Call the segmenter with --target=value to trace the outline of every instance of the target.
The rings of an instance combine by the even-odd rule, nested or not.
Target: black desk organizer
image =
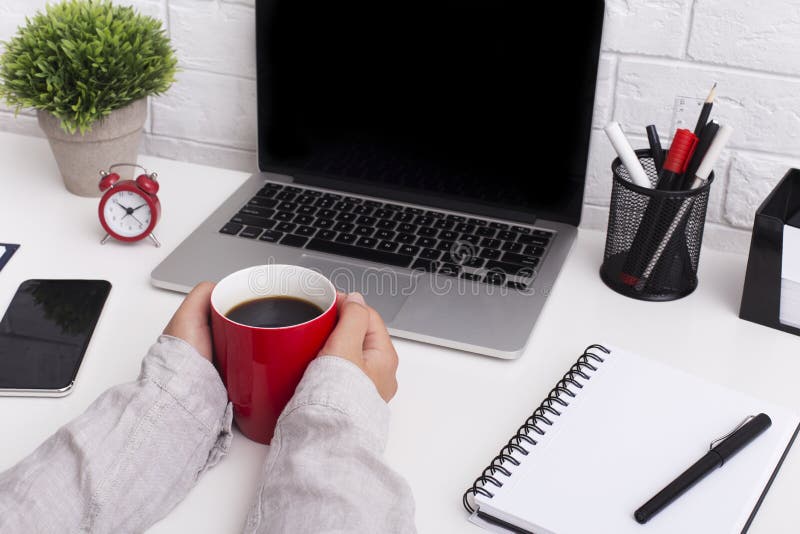
[[[756,211],[739,317],[746,320],[794,334],[800,335],[800,329],[780,323],[779,318],[780,308],[783,228],[787,221],[800,212],[800,169],[790,169]]]
[[[627,169],[617,157],[612,164],[613,180],[607,235],[603,263],[600,269],[601,279],[614,291],[636,299],[651,301],[667,301],[681,298],[693,292],[697,285],[697,272],[710,188],[714,178],[713,171],[705,184],[695,189],[680,191],[655,190],[658,178],[650,149],[635,151],[653,186],[651,190],[632,183]],[[664,238],[671,231],[671,237],[665,243]]]

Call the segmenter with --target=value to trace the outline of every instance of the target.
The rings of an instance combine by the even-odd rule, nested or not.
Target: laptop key
[[[303,225],[307,225],[311,224],[314,220],[314,217],[308,215],[298,214],[292,221],[292,222]]]
[[[292,246],[295,247],[301,247],[307,243],[308,238],[296,235],[290,234],[286,234],[279,242],[279,244]]]
[[[393,218],[395,221],[407,223],[415,219],[415,215],[411,213],[407,212],[396,212]]]
[[[356,223],[360,225],[367,225],[371,226],[375,224],[377,220],[373,217],[366,216],[362,215],[356,220]]]
[[[317,212],[316,216],[321,218],[332,219],[338,214],[335,210],[327,209],[321,209]]]
[[[407,244],[410,243],[414,243],[417,238],[415,235],[406,233],[400,233],[395,239],[396,241]]]
[[[312,225],[318,228],[328,229],[334,226],[335,222],[332,219],[318,218]]]
[[[335,200],[325,197],[323,197],[316,201],[314,205],[315,207],[327,209],[332,207],[335,203]]]
[[[445,263],[439,268],[438,273],[444,275],[457,277],[460,272],[460,268],[458,265],[450,263]]]
[[[446,262],[458,264],[464,267],[476,268],[480,268],[484,265],[485,261],[484,259],[476,257],[465,257],[453,256],[450,254],[445,254],[441,259]]]
[[[479,219],[472,218],[468,218],[466,222],[473,225],[478,226],[486,226],[488,225],[487,221]]]
[[[385,203],[384,208],[396,211],[402,211],[403,207],[397,204]]]
[[[436,246],[437,249],[443,251],[449,251],[453,250],[455,243],[452,241],[441,240]]]
[[[312,215],[316,212],[317,208],[314,207],[309,205],[303,205],[298,208],[297,213],[307,215]]]
[[[519,233],[527,234],[531,233],[531,229],[529,228],[518,226],[512,226],[511,229],[512,230]]]
[[[280,190],[284,187],[283,184],[271,182],[266,182],[265,186],[263,187],[270,189]]]
[[[245,215],[249,215],[266,218],[270,218],[275,212],[274,210],[266,208],[248,205],[242,208],[238,213]]]
[[[391,240],[395,237],[396,233],[396,232],[391,231],[383,229],[379,229],[375,234],[374,237],[375,237],[382,240]]]
[[[415,261],[411,267],[411,269],[415,270],[419,270],[429,272],[436,272],[439,266],[439,262],[434,261],[420,258]]]
[[[490,222],[488,227],[501,230],[507,230],[509,227],[509,225],[505,223],[495,222]]]
[[[404,209],[405,212],[407,212],[411,213],[415,215],[421,215],[424,211],[421,209],[408,206],[407,205]]]
[[[356,205],[352,203],[345,201],[338,201],[333,207],[333,209],[340,211],[350,211]]]
[[[439,219],[434,223],[434,227],[437,228],[441,229],[450,230],[455,224],[455,222],[451,220],[447,219]]]
[[[394,221],[393,221],[386,219],[381,219],[376,223],[376,227],[383,229],[391,230],[395,228],[398,224]]]
[[[480,241],[481,241],[481,237],[473,234],[461,234],[459,238],[457,238],[461,241],[475,245],[479,245]]]
[[[428,226],[434,223],[434,218],[427,216],[421,215],[423,216],[418,216],[414,219],[414,223],[421,226]]]
[[[374,248],[378,241],[379,240],[369,237],[361,237],[356,241],[356,245],[358,246],[370,248]]]
[[[359,226],[355,228],[355,233],[360,236],[364,236],[367,237],[372,236],[375,230],[373,228],[366,226]]]
[[[417,234],[423,237],[431,237],[435,236],[438,232],[439,231],[434,228],[426,227],[421,227],[417,230]]]
[[[402,254],[412,256],[416,256],[420,249],[415,246],[406,244],[402,244],[398,250],[399,253]]]
[[[286,189],[277,194],[275,198],[279,200],[291,201],[294,200],[297,195],[293,192],[289,191],[288,188],[284,188]]]
[[[352,210],[353,213],[367,216],[372,214],[374,210],[374,208],[361,204],[361,205],[354,206],[356,207]]]
[[[481,242],[481,246],[487,248],[498,248],[500,245],[500,241],[496,239],[486,238],[484,238]]]
[[[494,249],[483,249],[479,254],[480,257],[488,259],[493,260],[499,259],[502,254],[502,252],[498,250]]]
[[[502,285],[505,281],[506,275],[500,272],[488,272],[484,280],[486,283],[496,285]]]
[[[295,234],[306,237],[309,237],[313,235],[317,231],[315,228],[308,226],[301,226],[295,230]]]
[[[399,244],[391,241],[383,240],[385,241],[381,241],[377,247],[377,249],[389,252],[394,252],[398,248]]]
[[[444,213],[429,210],[425,212],[425,215],[436,219],[440,219],[445,217]]]
[[[299,193],[303,192],[303,190],[297,187],[293,186],[286,185],[285,187],[284,185],[284,190],[290,192],[295,193]]]
[[[528,285],[521,282],[509,281],[506,284],[509,288],[521,291],[527,289]]]
[[[527,245],[547,246],[549,239],[534,235],[520,235],[517,242]]]
[[[381,208],[382,209],[376,209],[372,215],[377,218],[382,219],[390,218],[395,213],[394,211]]]
[[[378,201],[372,200],[365,200],[363,204],[374,208],[381,208],[383,205],[383,203]]]
[[[259,236],[263,230],[260,228],[249,226],[243,229],[239,234],[240,237],[250,238],[253,239]]]
[[[534,235],[550,239],[553,235],[553,233],[548,231],[542,230],[533,230],[533,235]]]
[[[535,256],[539,256],[543,255],[545,248],[538,246],[530,245],[526,246],[523,252],[526,255]]]
[[[475,234],[479,236],[486,237],[493,237],[497,231],[493,229],[486,227],[480,227],[476,229]]]
[[[285,211],[280,211],[275,214],[273,218],[278,221],[282,221],[284,222],[292,220],[294,218],[295,214],[291,212]]]
[[[347,244],[355,243],[358,237],[356,235],[348,233],[341,233],[334,241]]]
[[[335,218],[337,221],[352,222],[357,218],[357,215],[353,213],[347,212],[342,212],[344,213],[339,213]]]
[[[305,205],[313,204],[315,202],[316,198],[313,196],[309,195],[304,192],[305,193],[301,195],[295,199],[298,204]]]
[[[479,275],[474,273],[462,272],[460,276],[463,279],[471,281],[480,281],[482,277]]]
[[[243,228],[242,224],[233,223],[229,222],[220,229],[220,233],[231,235],[235,235]]]
[[[361,204],[363,200],[361,198],[349,196],[345,196],[343,200],[354,204]]]
[[[447,214],[446,219],[451,221],[458,222],[463,222],[467,220],[464,216],[452,214]]]
[[[498,233],[496,237],[505,241],[515,241],[519,235],[515,232],[513,232],[509,230],[505,230],[498,232]]]
[[[267,219],[261,217],[257,217],[245,215],[238,215],[238,214],[232,218],[231,222],[250,226],[254,226],[262,228],[271,228],[275,225],[275,221]]]
[[[274,189],[266,188],[266,187],[259,190],[256,194],[256,196],[268,198],[272,198],[276,195],[278,191]]]
[[[402,223],[397,226],[397,231],[405,233],[416,233],[416,232],[418,228],[417,226],[410,223]]]
[[[501,248],[506,251],[514,253],[521,252],[523,245],[519,243],[507,241],[503,243]]]
[[[395,253],[345,244],[340,242],[325,241],[317,238],[312,238],[306,246],[306,249],[321,252],[336,254],[343,256],[370,261],[392,265],[399,267],[408,267],[412,261],[412,257]]]
[[[292,202],[284,201],[278,204],[276,208],[277,209],[281,211],[294,211],[298,208],[298,204]]]
[[[352,223],[344,222],[338,222],[332,229],[341,232],[351,232],[355,227],[356,226]]]
[[[475,230],[475,226],[471,224],[467,223],[459,223],[455,226],[454,230],[458,232],[462,232],[472,234]]]
[[[249,206],[263,207],[268,208],[274,208],[278,204],[277,200],[259,197],[253,197],[248,203]]]
[[[292,232],[297,226],[296,224],[285,222],[281,222],[274,228],[277,230],[283,232]]]
[[[337,234],[337,232],[332,230],[330,230],[322,229],[317,232],[316,237],[321,239],[328,240],[333,240]]]
[[[540,259],[536,257],[528,256],[523,255],[514,253],[507,252],[502,256],[502,261],[512,263],[523,265],[531,266],[536,267],[540,261]]]
[[[429,248],[425,248],[420,251],[419,257],[424,259],[435,260],[439,259],[441,255],[441,252],[437,250]]]
[[[424,247],[430,248],[435,246],[436,242],[436,239],[427,237],[419,237],[416,242],[415,244],[419,246]]]
[[[526,265],[516,264],[493,260],[489,260],[486,264],[486,268],[491,270],[504,272],[509,275],[513,275],[527,277],[533,277],[533,267]]]
[[[259,240],[269,242],[275,242],[279,240],[283,235],[283,233],[278,231],[272,230],[267,230],[260,236]]]

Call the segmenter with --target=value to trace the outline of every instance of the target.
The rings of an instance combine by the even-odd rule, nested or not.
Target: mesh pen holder
[[[664,301],[679,299],[693,292],[698,283],[697,272],[710,188],[714,178],[713,171],[705,184],[695,189],[676,191],[643,188],[632,183],[627,169],[617,157],[612,164],[613,179],[604,260],[600,270],[601,277],[605,284],[618,293],[641,300]],[[650,149],[635,151],[654,188],[658,178]]]

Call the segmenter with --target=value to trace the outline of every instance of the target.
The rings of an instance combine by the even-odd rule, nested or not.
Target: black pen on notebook
[[[717,468],[723,466],[727,461],[770,427],[772,423],[771,419],[763,412],[755,416],[751,416],[746,419],[729,434],[711,443],[708,452],[633,513],[636,521],[641,524],[645,523],[710,473]]]

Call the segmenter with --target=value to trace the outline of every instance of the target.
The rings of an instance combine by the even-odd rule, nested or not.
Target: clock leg
[[[109,240],[111,236],[108,234],[106,234],[104,238],[101,240],[100,244],[103,245]]]
[[[161,244],[154,234],[152,233],[150,234],[149,235],[150,239],[152,240],[156,247],[160,247],[161,245]]]

